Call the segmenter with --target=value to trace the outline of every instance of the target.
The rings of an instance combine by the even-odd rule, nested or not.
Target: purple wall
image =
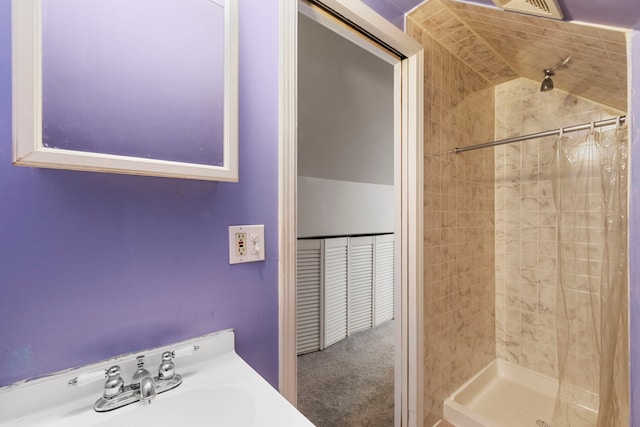
[[[404,29],[404,14],[413,7],[402,8],[397,6],[389,0],[361,0],[364,3],[381,15],[400,29]],[[410,2],[418,4],[419,0],[411,0]]]
[[[640,240],[640,193],[634,189],[640,187],[640,135],[640,29],[632,32],[629,63],[631,64],[631,78],[632,84],[630,102],[631,118],[630,122],[631,130],[630,170],[631,178],[629,216],[629,241],[630,289],[630,350],[631,416],[631,426],[640,426],[640,248],[638,244]]]
[[[122,353],[141,350],[225,328],[236,327],[237,351],[272,384],[277,385],[278,363],[277,218],[278,75],[278,1],[248,0],[240,1],[240,182],[236,184],[14,167],[11,160],[10,0],[0,0],[0,219],[0,354],[0,385],[70,367],[90,363]],[[262,223],[266,228],[266,262],[229,266],[227,259],[227,225]]]

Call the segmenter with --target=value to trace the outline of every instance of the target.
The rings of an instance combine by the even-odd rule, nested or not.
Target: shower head
[[[541,92],[548,92],[554,89],[554,85],[553,81],[550,77],[555,75],[555,72],[551,69],[546,69],[544,70],[545,76],[543,82],[542,80],[541,88]]]
[[[550,77],[555,75],[555,70],[561,69],[568,68],[571,58],[569,54],[565,59],[560,61],[557,65],[551,68],[545,69],[543,70],[545,75],[541,85],[541,92],[548,92],[554,89],[554,85],[553,81]]]

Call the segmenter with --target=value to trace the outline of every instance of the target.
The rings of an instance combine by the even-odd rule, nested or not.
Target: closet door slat
[[[388,321],[394,319],[394,234],[375,236],[374,269],[374,314],[375,318],[374,325],[376,326]]]
[[[348,335],[373,327],[373,237],[368,236],[366,237],[357,237],[349,239],[349,269],[348,292]]]
[[[296,300],[297,307],[296,313],[297,355],[316,351],[321,349],[321,296],[322,262],[321,240],[298,240],[297,245]]]
[[[341,340],[347,336],[347,296],[348,268],[348,238],[325,239],[324,290],[324,336],[325,340],[324,345],[325,348]]]

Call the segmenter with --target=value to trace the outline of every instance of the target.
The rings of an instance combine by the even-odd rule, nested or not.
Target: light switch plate
[[[240,225],[236,226],[229,226],[229,263],[232,264],[261,261],[265,260],[264,246],[264,225]]]

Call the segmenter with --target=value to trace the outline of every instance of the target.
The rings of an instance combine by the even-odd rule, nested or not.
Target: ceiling
[[[629,29],[638,27],[640,24],[640,7],[637,0],[556,0],[564,13],[566,21],[577,21],[625,28]],[[492,0],[467,0],[471,3],[495,6]]]
[[[553,67],[567,57],[572,56],[568,69],[558,69],[553,79],[555,87],[623,111],[627,110],[627,80],[626,39],[625,32],[574,23],[534,17],[450,0],[429,0],[406,16],[430,34],[446,48],[461,59],[487,80],[495,85],[520,77],[542,82],[544,69]]]
[[[638,4],[638,0],[556,0],[564,13],[566,21],[576,21],[618,27],[629,29],[633,28],[640,29],[640,8]],[[405,11],[409,11],[420,4],[424,0],[387,0],[399,9]],[[489,6],[494,9],[497,9],[492,0],[456,0],[460,2]]]

